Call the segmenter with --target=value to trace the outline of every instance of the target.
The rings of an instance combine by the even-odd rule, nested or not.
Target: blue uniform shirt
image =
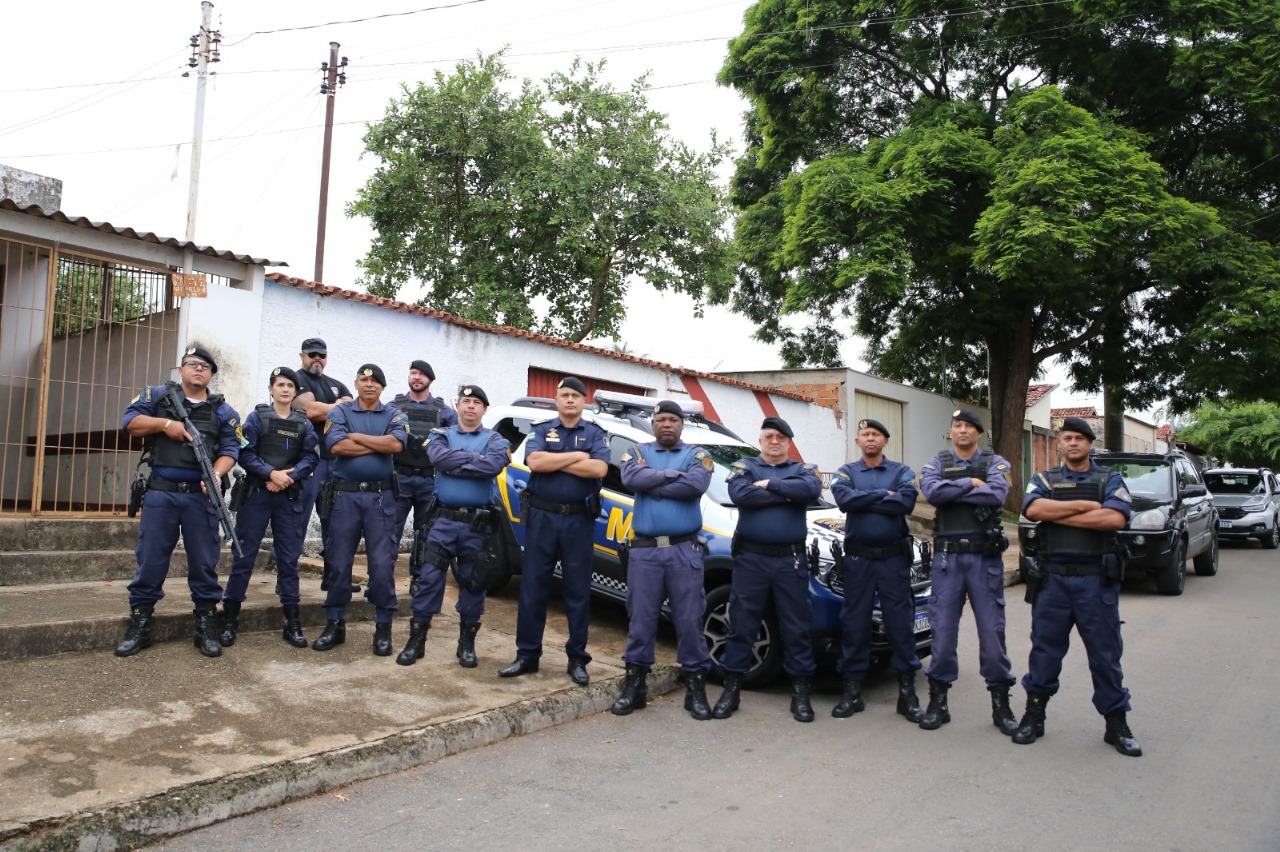
[[[914,473],[907,465],[882,458],[881,463],[871,468],[861,459],[845,464],[832,476],[831,489],[839,508],[847,514],[846,539],[862,546],[875,547],[892,545],[910,534],[904,517],[913,510],[918,492],[913,484]]]
[[[222,456],[239,459],[241,443],[239,414],[223,400],[218,406],[216,414],[219,424],[217,448],[211,448],[211,462]],[[127,407],[122,417],[121,430],[127,429],[128,424],[139,415],[170,418],[160,410],[160,402],[169,390],[166,385],[146,387]],[[203,478],[200,470],[177,467],[152,467],[152,473],[171,481],[197,482]],[[205,403],[184,399],[189,413]],[[162,435],[156,435],[154,440],[171,440]]]
[[[1132,515],[1131,498],[1125,486],[1123,478],[1118,472],[1111,470],[1104,491],[1103,508],[1110,509],[1121,512],[1127,522]],[[1044,498],[1052,499],[1052,490],[1045,476],[1045,472],[1036,474],[1028,485],[1021,510],[1024,515],[1027,507],[1037,499]],[[1091,458],[1089,470],[1076,472],[1063,465],[1060,469],[1066,481],[1078,482],[1085,481],[1098,467]]]
[[[700,499],[708,489],[714,464],[709,454],[703,448],[678,442],[672,449],[665,449],[655,441],[638,445],[635,452],[629,451],[622,456],[620,470],[623,485],[636,493],[633,528],[637,534],[648,537],[684,535],[702,529]],[[646,464],[638,463],[642,457]]]
[[[975,506],[1002,507],[1011,485],[1007,477],[1009,469],[1007,461],[1002,457],[993,453],[984,476],[985,484],[979,487],[974,486],[970,478],[951,480],[943,479],[943,465],[938,456],[930,458],[922,468],[920,478],[920,490],[927,502],[935,506],[956,502]],[[980,452],[975,448],[974,454],[967,459],[962,459],[952,451],[957,464],[968,464]]]
[[[491,488],[494,478],[506,465],[509,459],[509,442],[495,431],[481,427],[473,432],[464,432],[459,424],[433,429],[427,439],[427,454],[436,471],[435,496],[443,505],[455,508],[485,506],[490,504]]]
[[[569,428],[557,417],[534,424],[527,440],[526,458],[536,452],[586,452],[591,459],[609,462],[610,455],[604,430],[595,424],[584,419]],[[564,471],[549,473],[531,472],[528,488],[530,494],[546,501],[569,504],[578,504],[599,493],[601,479],[585,479]]]
[[[249,414],[244,423],[242,431],[246,444],[240,454],[239,463],[248,473],[262,480],[269,480],[274,468],[263,460],[257,453],[257,445],[262,425],[262,421],[256,409]],[[302,452],[294,466],[290,476],[296,482],[300,482],[308,478],[316,468],[318,461],[318,438],[312,425],[308,420],[302,423]]]
[[[735,461],[726,480],[730,499],[741,510],[735,533],[740,539],[763,545],[780,546],[803,544],[808,536],[806,513],[809,506],[821,493],[822,482],[815,465],[789,460],[773,466],[758,456]],[[767,487],[759,487],[753,483],[767,479]]]
[[[403,445],[407,438],[405,430],[407,418],[396,406],[379,402],[375,409],[366,411],[360,408],[357,399],[340,403],[330,410],[325,428],[325,446],[329,449],[352,433],[380,436],[387,435],[394,437]],[[375,453],[355,457],[335,456],[333,476],[338,479],[353,481],[385,481],[390,479],[393,468],[394,453]]]

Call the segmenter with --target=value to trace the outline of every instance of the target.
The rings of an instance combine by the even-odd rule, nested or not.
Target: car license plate
[[[1220,528],[1229,528],[1232,526],[1232,522],[1223,520],[1220,520],[1219,524]]]
[[[914,624],[914,632],[918,634],[929,630],[929,621],[927,615],[917,615]]]

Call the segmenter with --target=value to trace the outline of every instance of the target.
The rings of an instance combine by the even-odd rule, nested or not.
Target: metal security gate
[[[125,514],[129,484],[141,444],[118,429],[122,411],[143,385],[159,383],[169,376],[177,349],[180,302],[172,296],[170,272],[113,259],[60,250],[58,246],[0,238],[0,453],[0,516],[108,516]]]

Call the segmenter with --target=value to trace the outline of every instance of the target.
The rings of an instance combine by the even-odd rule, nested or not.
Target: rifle
[[[243,558],[242,549],[235,535],[230,513],[223,499],[220,479],[213,469],[212,462],[202,436],[191,420],[177,386],[170,386],[167,393],[178,419],[182,421],[190,439],[191,446],[202,471],[202,477],[207,496],[216,510],[222,530],[230,542],[231,549],[237,558]]]

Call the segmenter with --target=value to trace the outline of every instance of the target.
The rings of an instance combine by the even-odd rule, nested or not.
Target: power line
[[[426,12],[463,7],[488,1],[486,0],[460,0],[458,2],[399,12],[386,13],[358,18],[313,24],[256,31],[249,33],[227,46],[233,46],[242,43],[255,36],[317,29],[331,26],[360,23],[389,18],[406,17]]]

